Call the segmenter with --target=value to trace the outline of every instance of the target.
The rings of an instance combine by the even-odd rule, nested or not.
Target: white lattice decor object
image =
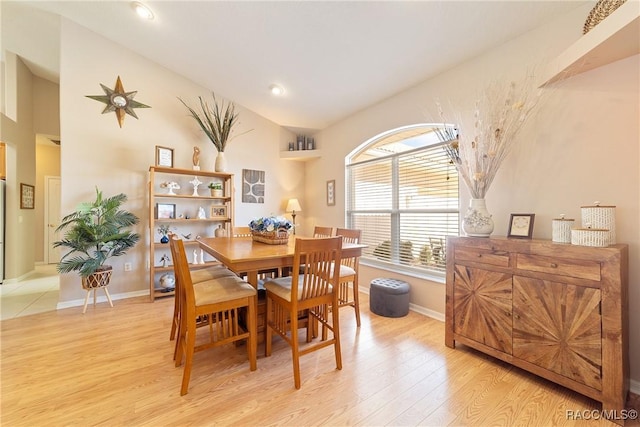
[[[571,243],[571,230],[574,224],[574,219],[565,219],[563,213],[560,217],[552,220],[552,241],[559,243]]]
[[[581,228],[575,228],[571,230],[571,244],[575,245],[597,247],[605,247],[609,246],[609,230],[603,229]]]
[[[615,206],[600,206],[600,202],[595,201],[593,206],[581,206],[582,228],[603,229],[608,231],[609,238],[608,245],[616,244],[615,210]]]

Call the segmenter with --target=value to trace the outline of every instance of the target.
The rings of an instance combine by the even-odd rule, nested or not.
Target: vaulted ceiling
[[[156,18],[145,22],[136,17],[129,1],[4,1],[0,3],[2,10],[2,48],[19,54],[35,74],[53,81],[59,78],[59,40],[60,16],[73,21],[285,127],[312,132],[326,127],[360,110],[415,85],[538,26],[559,15],[593,1],[232,1],[146,1]],[[278,84],[285,89],[284,96],[274,97],[269,90],[270,84]]]

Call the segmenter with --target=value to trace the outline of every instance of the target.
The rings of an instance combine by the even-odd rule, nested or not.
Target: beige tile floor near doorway
[[[40,265],[35,267],[35,273],[24,280],[14,283],[5,283],[0,286],[0,320],[30,315],[43,312],[56,310],[59,296],[59,276],[57,272],[55,263],[46,265]]]

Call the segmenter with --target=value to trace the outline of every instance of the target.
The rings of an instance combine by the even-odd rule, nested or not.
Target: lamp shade
[[[299,212],[302,210],[299,202],[297,198],[293,198],[288,200],[287,206],[286,208],[286,212]]]

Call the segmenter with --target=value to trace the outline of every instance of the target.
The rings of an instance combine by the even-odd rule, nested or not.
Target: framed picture
[[[335,180],[328,180],[326,186],[326,201],[328,206],[334,206],[335,204]]]
[[[157,219],[176,219],[176,204],[169,204],[157,203],[156,206],[157,215]]]
[[[227,206],[223,205],[212,205],[210,208],[210,218],[227,218]]]
[[[534,220],[535,214],[511,214],[509,226],[508,237],[527,238],[531,238],[533,232]]]
[[[34,209],[35,186],[22,183],[20,185],[20,209]]]
[[[174,166],[173,149],[168,147],[156,146],[156,166],[168,167],[173,168]]]

